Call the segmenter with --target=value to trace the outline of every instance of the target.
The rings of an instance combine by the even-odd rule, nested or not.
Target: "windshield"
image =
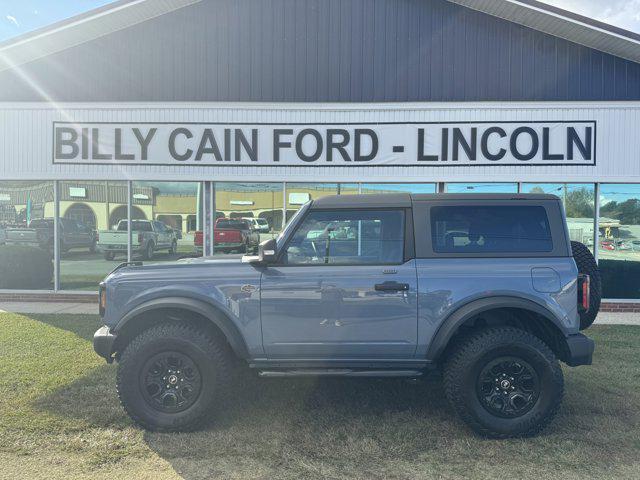
[[[303,215],[309,207],[311,202],[307,202],[293,215],[284,228],[280,234],[276,239],[277,244],[278,248],[281,248],[284,240],[287,238],[294,225],[297,223],[297,219]]]

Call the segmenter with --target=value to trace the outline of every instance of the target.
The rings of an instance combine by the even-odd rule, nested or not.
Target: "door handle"
[[[378,291],[408,291],[410,287],[408,283],[400,283],[392,281],[384,282],[379,284],[375,284],[375,290]]]

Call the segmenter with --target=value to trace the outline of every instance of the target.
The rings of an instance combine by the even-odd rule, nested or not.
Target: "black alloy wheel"
[[[179,352],[168,351],[157,354],[148,360],[141,371],[140,380],[140,387],[144,397],[149,406],[161,412],[168,413],[175,413],[183,411],[192,406],[197,400],[202,388],[202,375],[193,360],[186,355]]]
[[[476,385],[478,398],[483,407],[491,414],[504,418],[515,418],[520,417],[530,411],[536,403],[540,394],[540,379],[534,368],[522,359],[515,357],[499,357],[489,362],[481,371]]]

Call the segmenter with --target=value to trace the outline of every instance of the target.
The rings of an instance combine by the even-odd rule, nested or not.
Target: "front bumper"
[[[567,339],[568,354],[565,363],[568,365],[573,367],[581,365],[592,365],[592,356],[595,348],[595,344],[593,340],[580,333],[574,335],[570,335]]]
[[[111,333],[110,332],[108,326],[103,326],[94,333],[93,344],[95,352],[102,357],[109,363],[113,363],[113,346],[116,340],[117,336]]]

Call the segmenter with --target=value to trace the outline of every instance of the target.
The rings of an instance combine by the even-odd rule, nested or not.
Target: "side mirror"
[[[259,244],[258,251],[258,259],[259,263],[266,264],[275,263],[277,256],[277,243],[275,239],[269,239]]]

